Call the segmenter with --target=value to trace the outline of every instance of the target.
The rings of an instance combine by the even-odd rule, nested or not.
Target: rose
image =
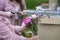
[[[24,19],[23,24],[25,24],[27,26],[29,23],[32,24],[32,19],[28,17]]]

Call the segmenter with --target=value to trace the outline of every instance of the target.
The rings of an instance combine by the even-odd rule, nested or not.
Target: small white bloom
[[[34,19],[38,17],[35,15],[30,16]]]

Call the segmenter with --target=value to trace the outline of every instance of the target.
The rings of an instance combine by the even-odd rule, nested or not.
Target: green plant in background
[[[60,7],[60,0],[58,0],[58,4]]]
[[[40,5],[44,2],[48,3],[50,1],[48,0],[26,0],[26,4],[28,9],[35,9],[35,7]]]

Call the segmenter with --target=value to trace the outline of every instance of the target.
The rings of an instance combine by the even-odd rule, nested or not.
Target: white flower
[[[38,17],[34,14],[35,15],[31,15],[31,17],[34,19]]]

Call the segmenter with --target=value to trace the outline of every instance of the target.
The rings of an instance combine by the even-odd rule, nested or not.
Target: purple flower
[[[25,18],[23,22],[27,25],[28,25],[28,23],[32,24],[32,22],[31,18],[27,17],[28,18]]]

